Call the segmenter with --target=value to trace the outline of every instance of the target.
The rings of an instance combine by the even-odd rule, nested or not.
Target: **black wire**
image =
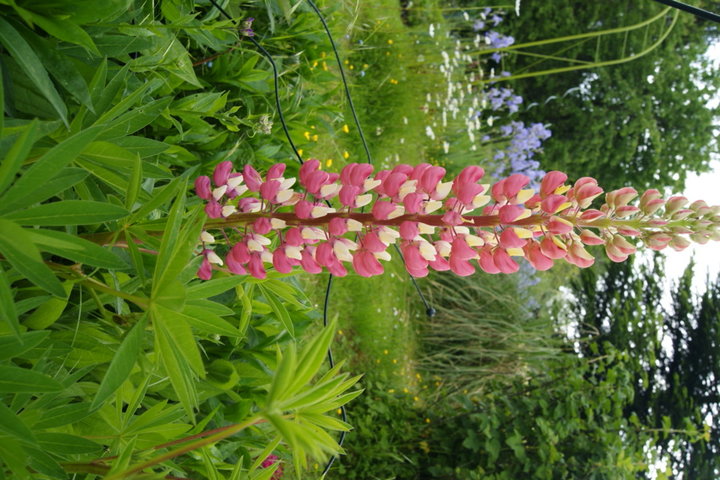
[[[320,20],[330,42],[339,70],[344,88],[345,95],[347,100],[366,155],[369,164],[374,164],[359,120],[350,94],[348,85],[340,57],[333,38],[328,26],[323,16],[318,8],[312,0],[306,0],[307,2],[315,12]]]
[[[276,106],[283,130],[288,141],[300,164],[304,163],[299,152],[294,143],[290,135],[284,116],[280,101],[279,88],[279,75],[277,67],[272,57],[266,49],[260,45],[251,35],[249,38],[252,42],[268,60],[272,66],[274,83]],[[214,0],[210,0],[212,1],[214,4]]]
[[[673,0],[654,0],[657,2],[681,10],[688,12],[697,16],[704,19],[720,23],[720,15],[700,8],[685,4],[681,2]]]
[[[251,36],[247,36],[247,37],[269,61],[273,70],[274,90],[275,95],[276,107],[284,133],[288,141],[300,164],[304,163],[299,152],[294,143],[289,132],[283,112],[282,106],[280,102],[279,85],[279,74],[277,66],[269,52],[258,42]],[[215,0],[210,0],[214,7],[218,9],[220,13],[233,22],[237,28],[237,21],[230,16]]]
[[[323,324],[325,328],[328,326],[328,308],[331,289],[333,281],[333,275],[330,273],[328,280],[323,310]],[[332,456],[326,464],[321,475],[324,477],[330,469],[338,456]],[[329,347],[327,353],[328,362],[331,369],[335,365],[331,349]],[[342,422],[347,422],[347,413],[344,405],[340,406]],[[345,431],[341,431],[338,441],[339,446],[343,445],[347,432]]]

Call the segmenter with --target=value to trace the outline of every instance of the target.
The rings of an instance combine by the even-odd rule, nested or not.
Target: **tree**
[[[512,87],[529,102],[536,102],[536,106],[523,113],[525,120],[550,124],[554,136],[544,144],[543,168],[564,170],[573,177],[593,175],[609,190],[630,184],[638,188],[665,185],[681,189],[688,172],[707,172],[712,153],[718,150],[713,136],[716,109],[709,107],[708,102],[720,84],[716,70],[702,56],[711,40],[717,36],[717,26],[680,12],[677,22],[668,37],[651,53],[624,64],[517,80]],[[623,2],[616,0],[601,2],[584,2],[530,0],[522,3],[521,16],[508,15],[505,29],[513,34],[519,43],[636,24],[658,13],[664,7],[653,2]],[[633,34],[607,36],[562,52],[562,56],[591,61],[619,57],[618,52],[639,53],[649,42],[641,31]],[[527,65],[528,57],[507,55],[501,68],[516,73]],[[558,56],[556,45],[534,52]],[[650,29],[647,34],[651,37],[659,32]],[[547,67],[560,66],[549,61]],[[658,23],[656,30],[667,27]]]
[[[634,387],[633,401],[625,407],[624,416],[658,431],[664,430],[656,439],[657,448],[670,459],[674,472],[683,472],[689,479],[713,479],[720,473],[720,433],[717,425],[706,424],[709,415],[717,419],[720,402],[720,278],[709,284],[701,296],[692,292],[693,264],[689,266],[672,290],[672,305],[667,309],[662,306],[664,267],[660,257],[656,257],[651,265],[611,264],[602,275],[591,269],[584,271],[572,288],[576,300],[573,306],[574,316],[586,332],[595,332],[594,340],[582,344],[581,355],[590,358],[601,358],[612,352],[625,352],[631,359],[628,366]]]

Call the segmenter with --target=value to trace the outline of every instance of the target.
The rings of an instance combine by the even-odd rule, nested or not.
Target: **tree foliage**
[[[665,185],[681,189],[688,172],[707,171],[712,152],[718,151],[713,134],[715,109],[707,105],[719,84],[717,70],[702,56],[717,33],[717,26],[681,12],[669,35],[657,48],[646,55],[622,64],[523,79],[513,83],[516,92],[537,104],[523,115],[530,120],[550,124],[554,136],[544,144],[543,168],[564,170],[572,177],[594,175],[606,189],[610,189],[632,184],[637,188]],[[664,7],[654,2],[623,2],[615,0],[603,2],[547,2],[530,0],[522,3],[522,14],[518,17],[508,15],[507,30],[515,34],[516,44],[637,24],[660,12]],[[584,42],[550,45],[532,52],[548,55],[565,56],[582,61],[603,61],[641,52],[670,24],[657,22],[649,27],[624,35],[610,35]],[[507,55],[501,68],[516,74],[538,61],[535,57]],[[556,61],[545,61],[531,70],[568,66]]]
[[[597,333],[592,342],[582,344],[582,355],[591,358],[601,358],[613,352],[625,352],[631,360],[628,364],[629,373],[633,378],[633,400],[625,408],[625,416],[656,430],[665,430],[656,439],[658,447],[670,460],[674,471],[684,472],[689,479],[715,479],[720,469],[720,434],[717,425],[710,425],[710,417],[717,418],[719,405],[720,366],[720,278],[709,284],[702,296],[694,294],[692,288],[693,265],[689,266],[673,289],[671,307],[662,307],[664,267],[661,258],[655,258],[653,265],[611,264],[602,276],[592,270],[584,271],[572,288],[577,299],[574,305],[575,314],[587,331]]]

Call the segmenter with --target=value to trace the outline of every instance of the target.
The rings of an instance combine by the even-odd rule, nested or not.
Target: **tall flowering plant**
[[[595,179],[586,176],[569,185],[565,173],[555,171],[545,174],[537,191],[528,187],[531,178],[516,173],[493,184],[481,183],[485,172],[480,166],[467,166],[453,179],[445,179],[445,169],[425,163],[416,166],[404,165],[376,172],[371,164],[350,163],[339,174],[322,171],[318,160],[310,159],[300,167],[298,178],[284,178],[285,164],[274,164],[263,177],[249,164],[236,173],[231,162],[220,162],[211,177],[199,176],[194,183],[197,195],[206,201],[205,212],[209,218],[200,239],[203,260],[197,275],[203,279],[211,279],[213,269],[225,269],[235,274],[264,278],[268,267],[287,274],[296,266],[311,274],[327,270],[335,276],[346,276],[349,267],[365,278],[383,273],[382,261],[390,260],[389,245],[397,244],[409,273],[416,277],[426,276],[430,270],[450,270],[461,276],[472,275],[477,267],[488,273],[514,273],[520,268],[517,260],[524,259],[537,270],[547,270],[560,259],[585,269],[595,262],[587,246],[602,245],[611,261],[622,262],[641,244],[658,251],[668,246],[681,251],[693,241],[703,244],[710,240],[720,241],[720,206],[709,206],[702,200],[691,203],[684,197],[676,196],[664,199],[658,190],[651,189],[640,194],[630,186],[606,193],[602,205],[592,209],[592,202],[604,193]],[[223,237],[228,249],[213,249],[218,237]]]

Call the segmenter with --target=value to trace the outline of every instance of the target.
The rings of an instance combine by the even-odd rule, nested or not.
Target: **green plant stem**
[[[679,16],[679,12],[677,10],[673,15],[671,24],[666,29],[658,40],[647,48],[636,54],[617,59],[603,61],[599,61],[586,65],[578,65],[518,74],[505,77],[494,77],[488,80],[480,80],[471,83],[475,85],[480,85],[492,82],[506,81],[561,73],[578,70],[602,67],[621,64],[629,62],[648,54],[658,47],[672,31]],[[553,43],[559,38],[551,41],[532,42],[515,46],[507,47],[500,49],[489,49],[474,53],[481,54],[492,53],[496,51],[505,51],[522,47],[533,46],[534,44]],[[622,29],[612,29],[603,33],[622,31]],[[580,38],[590,34],[572,36]],[[573,37],[565,37],[562,39],[569,39]]]
[[[112,288],[105,284],[72,269],[63,268],[59,273],[66,278],[79,278],[79,283],[94,292],[103,292],[129,301],[145,310],[149,307],[149,302],[146,298],[126,293]]]
[[[434,215],[408,214],[385,220],[376,220],[371,213],[343,212],[334,212],[318,218],[300,219],[293,212],[258,212],[256,213],[236,213],[225,219],[214,219],[206,222],[205,228],[218,228],[234,226],[244,226],[252,223],[259,218],[263,217],[283,220],[289,225],[316,226],[326,226],[333,218],[353,219],[367,226],[374,225],[392,226],[397,227],[405,221],[419,222],[429,225],[439,227],[448,226],[444,223],[442,215]],[[518,227],[530,227],[544,224],[550,219],[550,214],[534,214],[524,218],[502,224],[498,215],[463,215],[465,222],[462,226],[473,227],[495,227],[499,226]],[[635,219],[625,220],[610,218],[602,218],[591,221],[585,221],[577,217],[558,215],[560,217],[571,222],[575,226],[581,228],[597,228],[620,227],[640,229],[645,226],[644,221]],[[686,226],[686,222],[676,221],[664,226],[662,230],[673,227]]]
[[[215,433],[175,449],[152,458],[144,462],[135,465],[121,472],[109,476],[104,480],[119,480],[140,472],[145,469],[154,466],[183,454],[211,444],[231,436],[241,431],[250,426],[267,421],[258,416],[255,416],[241,423],[231,425],[214,430]]]

